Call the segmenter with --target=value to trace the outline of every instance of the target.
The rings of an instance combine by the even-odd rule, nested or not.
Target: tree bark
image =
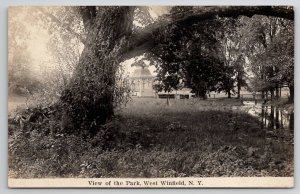
[[[80,12],[83,18],[85,28],[88,29],[87,37],[84,48],[73,76],[69,84],[61,96],[61,101],[63,108],[62,123],[69,123],[61,126],[63,130],[68,131],[78,129],[89,129],[90,131],[97,132],[99,125],[103,124],[113,117],[114,113],[113,109],[115,82],[115,74],[121,57],[126,43],[126,37],[130,35],[132,29],[133,15],[134,7],[102,7],[98,9],[91,7],[82,7]]]

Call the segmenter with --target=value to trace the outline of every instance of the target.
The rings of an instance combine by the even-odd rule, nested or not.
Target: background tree
[[[252,18],[248,24],[253,30],[248,34],[251,34],[249,40],[252,44],[251,48],[248,48],[249,50],[250,67],[253,74],[251,85],[255,88],[255,90],[262,92],[263,97],[267,95],[268,91],[271,95],[271,98],[279,98],[280,94],[280,88],[284,87],[287,84],[284,79],[280,69],[290,69],[287,71],[292,72],[293,70],[293,51],[294,53],[293,44],[293,25],[292,21],[276,18],[261,16],[257,16]],[[289,84],[293,82],[293,73],[289,80]],[[284,64],[281,63],[285,57]],[[289,90],[293,93],[293,89]],[[281,60],[277,59],[281,58]]]
[[[8,28],[9,26],[8,35],[8,85],[9,93],[12,94],[24,95],[28,93],[31,93],[35,91],[40,88],[40,82],[34,74],[32,70],[31,60],[32,60],[28,47],[27,42],[29,38],[30,33],[29,32],[25,21],[26,17],[26,9],[24,8],[21,9],[11,8],[9,13],[10,15],[8,22]],[[13,15],[15,17],[10,17]]]
[[[49,57],[48,61],[41,63],[40,68],[43,75],[43,89],[41,90],[33,96],[41,105],[45,107],[56,103],[59,99],[62,93],[66,88],[71,78],[76,67],[83,48],[86,36],[85,30],[81,24],[82,20],[77,9],[72,7],[40,7],[36,8],[30,8],[34,21],[40,21],[32,23],[37,27],[47,29],[48,35],[47,49]],[[46,66],[45,63],[49,63]]]
[[[177,88],[179,81],[182,81],[184,86],[192,89],[196,96],[206,99],[207,92],[214,91],[220,91],[224,90],[230,94],[228,91],[232,90],[234,81],[232,81],[233,72],[233,68],[228,65],[225,65],[224,56],[220,57],[219,53],[221,49],[220,40],[224,37],[220,37],[221,25],[222,20],[219,19],[207,20],[185,28],[175,25],[170,26],[157,34],[155,34],[156,40],[155,44],[158,45],[147,55],[162,62],[156,67],[159,75],[157,80],[161,81],[166,77],[172,76],[174,81],[176,78],[178,82],[167,82],[175,84],[170,87]],[[189,7],[185,7],[183,10],[190,9]],[[221,77],[220,72],[224,72]],[[183,9],[178,8],[180,12]],[[171,86],[168,84],[167,87]]]
[[[240,18],[235,19],[231,18],[218,18],[221,20],[222,30],[219,30],[219,34],[218,39],[219,43],[220,43],[218,52],[220,56],[220,60],[224,61],[226,67],[224,72],[224,76],[221,89],[218,91],[225,91],[230,99],[231,93],[235,94],[237,88],[237,98],[240,98],[241,87],[247,86],[246,82],[245,61],[246,54],[245,45],[243,39],[244,33],[248,33],[243,31],[241,20]]]

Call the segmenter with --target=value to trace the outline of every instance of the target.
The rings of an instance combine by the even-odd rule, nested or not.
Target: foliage
[[[142,29],[146,26],[154,22],[154,20],[150,14],[149,9],[151,8],[144,6],[137,6],[134,11],[134,19],[133,24],[134,22],[133,31],[133,32],[137,32]]]
[[[218,40],[220,44],[218,52],[219,56],[224,62],[226,69],[223,76],[223,81],[221,82],[222,86],[220,87],[219,91],[225,91],[228,95],[228,97],[231,97],[231,93],[235,93],[236,92],[235,88],[237,88],[238,97],[239,99],[241,87],[247,86],[246,81],[247,77],[246,76],[246,67],[245,63],[247,55],[247,52],[245,48],[244,40],[245,32],[243,28],[243,24],[240,18],[236,19],[230,18],[218,18],[222,21],[221,24],[221,29],[218,36]]]
[[[215,20],[202,21],[189,27],[184,28],[175,25],[171,25],[154,35],[157,46],[146,56],[155,64],[158,73],[157,80],[161,82],[165,91],[170,91],[173,89],[177,89],[183,86],[191,88],[197,95],[205,98],[206,93],[210,91],[220,91],[224,90],[228,91],[227,86],[233,87],[232,82],[228,83],[224,81],[231,80],[233,68],[225,65],[224,57],[219,56],[221,34],[220,33],[223,29],[221,24],[223,21],[219,19],[213,19]],[[220,72],[228,72],[221,75]],[[183,9],[189,9],[191,8],[185,7]]]
[[[69,7],[49,7],[45,8],[39,7],[18,7],[10,9],[11,16],[9,20],[10,24],[9,34],[10,38],[9,49],[9,86],[10,90],[14,90],[14,93],[18,92],[26,95],[33,103],[45,106],[49,106],[56,103],[61,93],[65,88],[69,81],[81,53],[80,47],[82,47],[79,39],[67,30],[67,28],[74,28],[82,31],[76,24],[78,19],[75,15],[74,10]],[[47,62],[39,56],[34,56],[33,53],[37,53],[33,50],[29,50],[28,45],[33,38],[39,38],[43,40],[48,47],[47,52]],[[42,33],[40,38],[35,31],[46,31],[45,35]],[[35,72],[37,68],[41,68],[39,72]],[[38,60],[39,65],[33,64]]]
[[[201,90],[201,96],[204,96],[207,91],[225,91],[229,97],[236,92],[236,87],[239,98],[241,88],[249,86],[251,90],[266,92],[270,92],[273,97],[275,90],[277,98],[279,95],[279,89],[285,86],[289,86],[292,98],[293,96],[293,50],[293,21],[279,18],[264,16],[255,16],[251,18],[244,17],[234,18],[223,18],[217,17],[210,20],[200,21],[191,25],[171,24],[157,32],[153,35],[155,42],[155,47],[147,57],[151,60],[156,60],[158,72],[158,79],[161,83],[162,87],[166,87],[166,91],[178,88],[178,83],[184,83],[184,86],[192,88],[196,94]],[[215,81],[208,83],[204,76],[196,81],[192,82],[187,79],[186,68],[192,61],[196,61],[192,58],[198,58],[198,61],[207,61],[207,58],[215,64],[223,63],[222,79],[217,76],[210,79]],[[176,6],[171,9],[172,16],[181,17],[181,13],[190,14],[195,11],[195,7],[183,6]],[[202,8],[204,13],[210,8]],[[205,85],[211,86],[211,89],[206,89]],[[170,78],[177,80],[170,82]],[[194,76],[200,75],[198,71]],[[284,60],[284,66],[280,65]],[[286,76],[288,71],[290,76]]]
[[[20,95],[24,95],[35,92],[41,88],[41,83],[33,73],[31,69],[31,63],[32,57],[28,49],[27,41],[30,35],[27,24],[24,20],[24,15],[26,15],[26,8],[18,9],[14,8],[10,8],[10,12],[8,22],[9,29],[8,32],[8,85],[9,93],[12,93]]]
[[[270,92],[273,97],[275,89],[277,98],[279,88],[286,86],[290,86],[291,97],[293,93],[294,78],[293,74],[294,68],[293,60],[294,56],[294,25],[292,21],[271,17],[258,16],[251,19],[247,19],[245,24],[247,29],[251,28],[253,30],[248,34],[248,46],[250,65],[250,69],[253,74],[251,81],[252,88],[257,91]],[[251,47],[249,42],[253,42]],[[288,71],[289,76],[285,76]]]
[[[187,63],[185,68],[186,74],[186,86],[191,88],[193,92],[195,92],[196,96],[206,98],[206,93],[210,91],[217,91],[221,90],[221,89],[224,78],[228,74],[225,74],[227,68],[224,66],[222,62],[219,62],[210,58],[202,58],[200,59],[196,57],[198,56],[192,55],[190,59]]]

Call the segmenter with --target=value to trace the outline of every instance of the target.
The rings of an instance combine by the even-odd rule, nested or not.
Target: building
[[[153,76],[148,68],[149,67],[141,66],[136,66],[134,71],[130,77],[130,83],[132,94],[132,96],[141,97],[151,97],[166,98],[185,99],[189,99],[193,98],[195,94],[191,92],[191,89],[185,88],[183,88],[179,90],[175,90],[168,93],[163,91],[156,93],[153,87],[155,79],[155,76]]]
[[[133,96],[142,97],[153,97],[155,96],[155,92],[153,89],[153,85],[155,77],[151,74],[150,70],[146,67],[137,66],[134,71],[132,75],[130,78],[132,94]]]
[[[192,90],[188,88],[183,88],[179,90],[174,90],[168,93],[163,91],[162,92],[158,92],[157,94],[158,98],[165,98],[170,97],[168,98],[183,99],[190,99],[194,97],[195,95],[196,94],[192,93]]]

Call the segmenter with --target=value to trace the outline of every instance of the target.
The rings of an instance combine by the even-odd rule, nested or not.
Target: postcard
[[[12,6],[8,8],[8,182],[9,188],[221,188],[290,188],[294,186],[294,8],[290,6],[146,6]]]

